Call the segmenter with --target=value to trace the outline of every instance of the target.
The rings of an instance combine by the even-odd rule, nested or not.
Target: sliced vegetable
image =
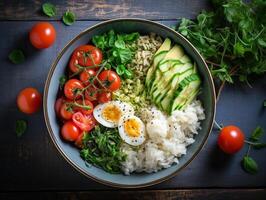
[[[83,114],[80,112],[75,112],[77,113],[73,114],[72,119],[76,126],[80,128],[83,131],[88,131],[92,130],[95,126],[96,125],[96,121],[93,116],[94,115],[87,115]]]

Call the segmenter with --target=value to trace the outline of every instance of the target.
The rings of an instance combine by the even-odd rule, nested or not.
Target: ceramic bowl
[[[90,27],[79,34],[66,45],[61,51],[52,65],[46,81],[44,93],[44,115],[46,123],[51,139],[62,156],[77,170],[84,175],[101,183],[111,186],[125,188],[134,188],[154,185],[166,180],[174,176],[188,165],[196,156],[202,148],[207,139],[212,127],[214,118],[216,105],[215,98],[215,91],[212,78],[207,66],[202,57],[189,41],[179,34],[170,28],[161,24],[147,20],[141,19],[130,19],[118,19],[106,21]],[[187,154],[180,158],[180,163],[158,172],[149,174],[147,173],[133,174],[129,176],[126,176],[122,174],[112,174],[108,173],[103,170],[96,167],[90,167],[86,166],[84,161],[80,158],[79,150],[72,145],[63,141],[60,137],[60,129],[54,109],[54,103],[55,103],[59,86],[59,79],[61,75],[63,75],[68,64],[69,59],[74,49],[79,46],[90,42],[91,38],[95,35],[101,34],[110,30],[110,29],[114,29],[115,31],[125,33],[138,32],[141,34],[149,34],[150,32],[154,32],[164,38],[168,37],[174,42],[180,44],[184,48],[186,52],[197,64],[199,73],[202,79],[202,91],[199,97],[203,104],[207,118],[201,122],[202,128],[196,136],[193,144],[188,147]]]

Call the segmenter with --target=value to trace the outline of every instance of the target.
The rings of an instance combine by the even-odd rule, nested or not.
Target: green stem
[[[260,143],[253,142],[246,140],[244,140],[244,142],[250,145],[258,145],[262,143]]]

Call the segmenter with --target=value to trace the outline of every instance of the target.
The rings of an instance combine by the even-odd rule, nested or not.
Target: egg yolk
[[[124,128],[127,135],[131,137],[138,137],[140,134],[140,125],[136,119],[128,119],[128,120],[124,122]]]
[[[105,120],[113,122],[118,123],[118,122],[121,117],[121,110],[116,106],[111,104],[109,105],[108,105],[104,108],[102,112],[102,116]]]

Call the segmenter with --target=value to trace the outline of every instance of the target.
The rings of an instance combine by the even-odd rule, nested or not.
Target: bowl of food
[[[143,187],[159,183],[174,176],[191,162],[203,147],[211,130],[215,113],[215,92],[212,77],[204,60],[191,43],[178,33],[168,27],[158,23],[142,19],[116,19],[103,22],[86,29],[69,42],[58,55],[50,70],[46,81],[44,93],[44,115],[49,134],[53,142],[60,153],[73,167],[86,176],[106,185],[118,187],[130,188]]]

